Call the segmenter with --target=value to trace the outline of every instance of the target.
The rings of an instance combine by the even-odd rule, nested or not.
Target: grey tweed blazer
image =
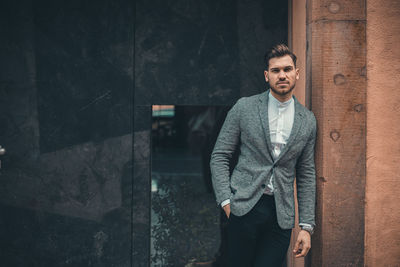
[[[316,135],[316,120],[313,113],[300,104],[295,97],[295,111],[293,127],[286,146],[281,152],[279,157],[274,161],[272,155],[272,148],[269,131],[268,108],[268,97],[269,91],[260,94],[239,99],[229,112],[221,129],[212,154],[210,163],[215,194],[218,205],[227,198],[231,200],[231,212],[237,216],[241,216],[249,212],[261,197],[273,172],[274,174],[274,194],[278,223],[282,229],[289,229],[295,226],[294,178],[297,177],[297,194],[299,210],[299,222],[315,225],[315,198],[316,186],[314,156],[314,150]],[[238,162],[230,176],[229,170],[229,160],[232,156],[238,145],[240,149]]]

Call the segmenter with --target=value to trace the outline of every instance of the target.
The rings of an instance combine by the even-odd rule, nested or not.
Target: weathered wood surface
[[[316,151],[317,179],[318,192],[317,197],[317,226],[316,233],[313,237],[312,266],[363,266],[364,258],[364,216],[366,129],[366,46],[365,5],[364,1],[308,1],[308,38],[311,42],[308,53],[310,69],[307,86],[311,90],[312,98],[312,108],[318,121],[318,139]]]
[[[376,266],[400,266],[400,211],[399,207],[400,199],[400,163],[400,127],[399,110],[400,96],[399,91],[400,63],[400,52],[399,48],[400,38],[400,1],[396,0],[376,1],[368,1],[367,2],[367,70],[368,74],[367,99],[367,151],[366,210],[365,261],[365,266],[371,267]]]

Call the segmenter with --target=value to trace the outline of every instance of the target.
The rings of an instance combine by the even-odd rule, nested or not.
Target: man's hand
[[[295,246],[293,252],[296,256],[295,257],[297,258],[306,256],[311,247],[311,237],[310,233],[304,230],[301,230],[298,235],[297,242],[296,240]]]
[[[228,204],[224,206],[223,209],[224,210],[227,217],[228,219],[230,215],[230,204]]]

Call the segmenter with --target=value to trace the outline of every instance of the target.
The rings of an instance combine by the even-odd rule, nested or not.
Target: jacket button
[[[263,184],[260,186],[264,189],[266,186],[267,185]]]

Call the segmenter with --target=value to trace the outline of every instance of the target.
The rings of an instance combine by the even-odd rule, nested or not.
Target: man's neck
[[[287,94],[283,95],[276,94],[274,91],[270,90],[271,93],[273,97],[275,97],[278,101],[282,102],[282,103],[287,101],[291,99],[293,95],[293,90]]]

